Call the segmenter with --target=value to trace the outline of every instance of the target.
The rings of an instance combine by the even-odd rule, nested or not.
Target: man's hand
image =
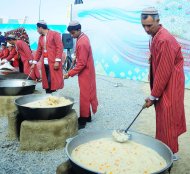
[[[3,65],[8,62],[6,59],[2,59],[1,64],[2,65]]]
[[[148,108],[154,104],[154,100],[150,100],[149,96],[148,98],[145,99],[146,105],[147,109]]]
[[[34,69],[35,65],[36,64],[32,64],[30,67],[30,69]]]
[[[54,70],[58,70],[59,68],[59,62],[55,62],[54,65]]]
[[[69,77],[68,73],[64,74],[64,79],[68,79]]]

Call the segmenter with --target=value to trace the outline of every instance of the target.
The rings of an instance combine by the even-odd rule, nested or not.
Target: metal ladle
[[[22,86],[25,86],[26,84],[26,82],[29,78],[33,70],[32,68],[29,74],[25,80],[25,81],[22,82]]]
[[[130,138],[130,134],[128,134],[128,131],[129,129],[140,114],[142,111],[142,110],[146,108],[146,102],[142,107],[138,114],[136,116],[130,124],[125,130],[121,130],[117,129],[119,130],[114,130],[112,134],[113,137],[115,141],[122,143],[123,143],[129,140]]]

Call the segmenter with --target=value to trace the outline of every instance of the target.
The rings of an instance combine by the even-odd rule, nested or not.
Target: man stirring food
[[[79,128],[84,128],[86,124],[86,122],[90,122],[91,120],[91,109],[92,107],[92,112],[95,113],[97,112],[98,102],[96,92],[96,80],[94,62],[90,43],[89,39],[86,34],[84,34],[81,30],[81,24],[77,21],[71,21],[67,29],[70,33],[72,37],[77,39],[76,44],[75,55],[76,53],[76,66],[67,73],[64,76],[65,79],[78,75],[78,79],[80,90],[80,116],[78,120],[79,126]]]
[[[176,154],[179,150],[178,143],[178,138],[182,133],[186,132],[186,124],[184,108],[184,88],[185,80],[183,66],[184,61],[179,43],[176,40],[159,22],[160,21],[158,11],[154,7],[150,7],[143,10],[141,14],[141,22],[143,27],[147,34],[151,36],[150,47],[150,54],[151,52],[150,61],[150,84],[151,92],[150,96],[146,100],[146,107],[148,108],[154,104],[156,113],[156,138],[160,140],[166,144],[170,147],[174,154],[173,159],[177,160],[178,158]]]

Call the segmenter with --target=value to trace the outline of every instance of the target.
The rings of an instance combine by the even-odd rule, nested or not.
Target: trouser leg
[[[48,89],[46,89],[46,93],[51,93],[57,91],[55,90],[51,90],[51,77],[49,69],[49,65],[44,65],[45,67],[46,76],[48,81]]]
[[[19,62],[19,72],[23,73],[24,69],[23,71],[24,67],[23,69],[23,63],[20,57]]]

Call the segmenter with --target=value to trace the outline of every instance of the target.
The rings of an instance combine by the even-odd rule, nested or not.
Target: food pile
[[[65,97],[62,97],[50,96],[46,98],[45,99],[32,102],[22,105],[24,106],[32,108],[43,108],[48,107],[46,108],[53,107],[57,107],[66,106],[70,104],[72,104],[72,100],[71,102],[68,98],[67,100]]]
[[[125,143],[120,143],[116,142],[111,138],[102,138],[100,139],[94,140],[84,144],[80,145],[73,150],[71,156],[75,163],[79,164],[85,168],[91,170],[95,171],[99,173],[114,174],[148,174],[153,173],[162,169],[167,165],[165,159],[152,149],[143,145],[130,140]]]

